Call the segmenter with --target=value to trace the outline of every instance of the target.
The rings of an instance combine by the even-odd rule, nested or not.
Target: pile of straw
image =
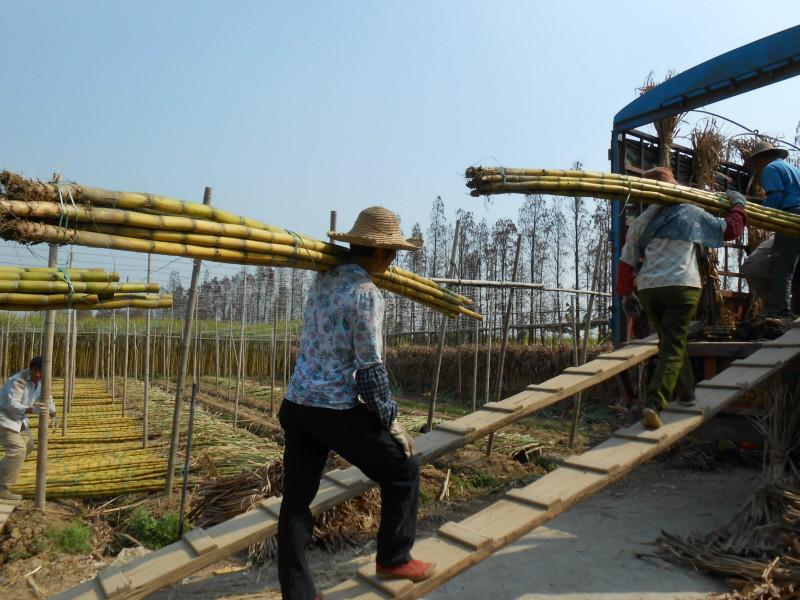
[[[33,311],[69,309],[85,310],[114,309],[129,307],[143,309],[159,309],[172,307],[172,295],[159,295],[160,286],[155,283],[119,283],[119,273],[94,269],[21,268],[9,266],[0,266],[0,310]]]
[[[766,598],[796,598],[800,587],[800,544],[797,538],[800,527],[800,480],[797,461],[797,434],[800,429],[800,407],[796,401],[800,396],[800,388],[795,381],[787,385],[774,385],[769,387],[770,401],[765,415],[758,425],[766,440],[761,484],[742,509],[731,521],[707,534],[694,534],[685,538],[665,533],[658,540],[661,556],[667,560],[728,578],[737,591],[725,598],[757,599]]]
[[[33,181],[3,170],[0,174],[0,237],[24,243],[60,243],[193,258],[226,263],[296,268],[324,272],[348,260],[347,249],[209,206],[144,193],[114,192],[70,183]],[[468,309],[472,300],[441,287],[428,279],[396,267],[392,267],[383,274],[372,278],[378,286],[425,305],[451,317],[461,314],[479,319],[480,315]]]
[[[693,204],[715,214],[724,214],[732,206],[724,193],[707,191],[638,177],[608,173],[567,170],[527,169],[477,166],[468,168],[466,172],[467,182],[473,196],[516,193],[526,195],[549,194],[569,197],[580,196],[597,198],[622,199],[646,203]],[[750,224],[794,237],[800,237],[800,215],[765,207],[753,202],[747,202],[745,209]]]

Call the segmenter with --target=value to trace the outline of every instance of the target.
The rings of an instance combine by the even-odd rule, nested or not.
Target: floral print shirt
[[[285,395],[286,400],[302,405],[344,410],[355,407],[359,403],[355,377],[355,371],[382,364],[382,333],[384,310],[383,296],[364,269],[356,264],[344,264],[319,275],[309,294],[305,309],[298,360]]]

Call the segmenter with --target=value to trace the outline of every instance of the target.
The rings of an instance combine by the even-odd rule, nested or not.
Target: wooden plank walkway
[[[578,502],[624,476],[637,466],[664,450],[719,412],[724,406],[777,372],[800,354],[800,329],[794,329],[772,343],[766,343],[749,357],[738,361],[711,379],[698,384],[696,406],[688,408],[673,404],[662,413],[664,425],[656,431],[646,430],[641,423],[616,431],[610,439],[581,454],[567,458],[561,467],[525,487],[511,490],[500,500],[459,522],[446,523],[435,535],[418,541],[412,551],[416,559],[437,562],[437,573],[429,580],[415,584],[408,580],[390,581],[378,579],[375,574],[374,555],[370,564],[360,569],[356,576],[324,592],[325,600],[380,600],[388,598],[412,599],[421,597],[525,534],[548,521]]]
[[[13,511],[19,503],[14,501],[8,500],[0,500],[0,533],[4,529],[6,522],[10,516]]]
[[[132,561],[113,571],[107,569],[94,578],[54,596],[54,600],[114,600],[142,598],[162,587],[179,581],[197,571],[276,533],[280,498],[270,498],[260,503],[258,507],[193,535],[191,540],[184,539]],[[416,455],[420,462],[428,462],[555,403],[592,387],[657,354],[656,338],[652,336],[603,355],[581,366],[579,373],[562,374],[499,402],[488,404],[474,413],[442,425],[436,429],[415,439]],[[311,507],[315,515],[361,494],[374,485],[359,469],[353,467],[326,473]],[[198,549],[198,539],[203,539],[202,546]]]

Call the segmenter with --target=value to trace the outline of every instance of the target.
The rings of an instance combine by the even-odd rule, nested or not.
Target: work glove
[[[727,190],[726,195],[731,203],[732,207],[738,205],[744,207],[745,205],[746,199],[744,195],[734,190]]]
[[[396,418],[392,423],[389,432],[402,449],[406,458],[411,458],[414,454],[414,443],[413,439],[399,422]]]
[[[633,318],[638,317],[642,314],[643,310],[641,302],[636,294],[629,294],[622,299],[622,307],[626,316]]]

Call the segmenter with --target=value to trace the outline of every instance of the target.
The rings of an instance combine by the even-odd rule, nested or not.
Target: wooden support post
[[[112,310],[112,324],[111,347],[111,367],[110,371],[111,381],[111,386],[112,404],[116,401],[116,359],[117,337],[117,333],[116,310]]]
[[[44,510],[46,499],[46,488],[49,418],[49,404],[52,398],[53,341],[54,339],[56,311],[45,312],[44,327],[44,333],[42,343],[42,380],[41,397],[43,408],[39,414],[36,468],[35,503],[36,508]],[[57,268],[58,244],[49,244],[48,268]]]
[[[62,415],[61,428],[62,436],[66,435],[67,429],[67,417],[68,409],[69,389],[70,381],[69,370],[71,362],[70,360],[71,338],[72,329],[71,325],[72,311],[66,309],[66,322],[63,337],[63,386],[62,409]]]
[[[5,332],[3,338],[3,359],[2,374],[4,381],[9,376],[8,372],[9,360],[8,354],[9,350],[10,323],[11,319],[11,312],[7,310],[6,315]]]
[[[193,431],[193,424],[195,413],[196,401],[198,390],[198,382],[193,382],[192,387],[190,401],[189,419],[187,429],[187,436],[185,456],[182,477],[182,487],[180,500],[178,537],[182,537],[184,530],[185,506],[188,488],[188,479],[190,466]]]
[[[73,320],[72,325],[73,329],[72,336],[71,357],[70,374],[70,390],[68,406],[68,412],[71,408],[71,403],[74,397],[74,392],[76,379],[77,363],[77,348],[78,326],[78,315],[77,311],[73,311]]]
[[[247,274],[246,267],[243,267],[242,301],[241,310],[240,344],[239,353],[239,362],[238,367],[236,393],[234,407],[233,428],[236,429],[238,421],[238,410],[240,397],[243,392],[243,384],[245,353],[245,337],[246,315],[247,291],[246,280],[247,282]]]
[[[507,303],[505,309],[500,353],[498,363],[498,368],[495,397],[496,402],[501,401],[503,375],[505,356],[507,349],[509,333],[510,330],[515,288],[511,287],[508,292]],[[520,233],[517,238],[513,268],[512,273],[512,282],[516,282],[518,272],[522,246],[523,237]],[[491,455],[494,439],[494,431],[489,436],[486,450],[487,456]]]
[[[440,375],[441,365],[447,329],[447,316],[443,314],[441,316],[442,320],[439,333],[435,368],[434,370],[431,396],[431,400],[429,405],[427,418],[426,431],[431,431],[433,426],[433,418],[436,405]],[[448,277],[452,278],[455,274],[457,266],[456,261],[461,223],[457,221],[455,227],[455,233],[451,252]]]
[[[337,211],[333,210],[330,212],[330,216],[329,231],[334,232],[336,231],[337,219]],[[329,238],[329,243],[333,244],[334,242],[333,238]]]
[[[176,385],[176,393],[173,414],[165,487],[165,493],[171,496],[177,459],[183,392],[187,370],[192,328],[192,324],[197,296],[197,290],[202,260],[196,258],[194,261],[184,323],[183,328]],[[210,205],[212,191],[210,187],[206,187],[203,200],[204,205]]]
[[[475,326],[474,341],[475,349],[474,354],[473,375],[472,398],[472,412],[477,411],[477,399],[478,377],[479,346],[480,344],[480,320],[475,319]]]
[[[215,385],[218,389],[219,386],[220,370],[220,363],[219,330],[219,320],[215,317],[215,381]]]
[[[584,336],[580,364],[586,363],[590,333],[594,299],[595,295],[590,295],[587,302]],[[569,439],[569,448],[573,448],[580,418],[581,408],[582,394],[578,393],[575,397],[574,406],[574,410]],[[605,245],[606,239],[602,232],[601,232],[593,268],[592,283],[592,290],[597,287],[599,275],[599,266]],[[575,331],[573,335],[577,336],[579,332]]]
[[[145,317],[145,336],[143,352],[143,387],[142,412],[143,416],[142,425],[142,444],[143,448],[147,448],[148,444],[149,428],[149,397],[150,375],[150,355],[151,333],[151,311],[147,309]],[[147,263],[147,278],[146,283],[150,284],[151,276],[151,261],[152,255],[148,252]]]
[[[98,323],[96,330],[95,337],[95,350],[94,363],[93,378],[98,381],[99,377],[99,373],[100,341],[100,328]]]
[[[485,398],[484,403],[490,402],[490,386],[491,364],[492,340],[492,331],[491,326],[495,300],[494,295],[488,299],[488,306],[486,326],[487,343],[486,348],[486,359],[485,382]]]
[[[290,312],[288,299],[288,295],[285,300],[285,312],[284,333],[283,356],[283,369],[282,388],[285,392],[287,385],[288,354],[289,334],[289,324]]]
[[[122,412],[125,417],[127,406],[128,376],[129,362],[129,351],[130,329],[130,307],[127,307],[125,315],[125,338],[124,353],[123,376]]]
[[[270,370],[271,374],[270,408],[270,416],[274,416],[274,401],[276,378],[275,374],[276,364],[277,334],[278,308],[277,294],[273,302],[273,314],[272,341],[271,364]]]
[[[14,372],[19,368],[24,368],[28,362],[27,347],[27,328],[28,314],[26,311],[24,318],[23,325],[22,340],[22,344],[21,359],[19,363],[18,367],[12,367],[12,372]]]

